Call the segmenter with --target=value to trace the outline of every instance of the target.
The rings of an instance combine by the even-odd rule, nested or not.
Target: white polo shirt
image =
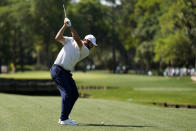
[[[66,37],[65,35],[64,39],[65,39],[64,45],[58,55],[54,63],[55,64],[59,65],[65,69],[66,70],[67,70],[71,71],[76,64],[83,59],[89,55],[89,50],[84,44],[81,49],[81,51],[79,48],[77,43],[76,42],[73,38],[74,37]]]

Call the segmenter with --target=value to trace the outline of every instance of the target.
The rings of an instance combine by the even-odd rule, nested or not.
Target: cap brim
[[[93,45],[97,47],[98,45],[97,44],[93,42],[88,39]]]
[[[97,47],[98,45],[95,43],[92,44]]]

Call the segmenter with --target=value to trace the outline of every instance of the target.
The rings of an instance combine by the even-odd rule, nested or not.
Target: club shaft
[[[66,9],[65,11],[64,3],[63,6],[65,18],[67,18],[66,13]]]

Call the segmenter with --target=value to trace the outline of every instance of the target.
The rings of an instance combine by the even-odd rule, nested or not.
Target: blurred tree
[[[93,56],[90,61],[94,61],[93,63],[99,64],[103,64],[104,62],[104,66],[108,66],[107,59],[112,59],[112,55],[107,55],[110,57],[103,57],[102,55],[106,50],[106,56],[112,47],[115,41],[118,37],[114,36],[115,32],[112,32],[112,28],[111,7],[106,6],[101,4],[99,0],[81,0],[81,1],[75,4],[73,4],[67,8],[68,15],[71,19],[72,23],[78,32],[82,39],[83,39],[85,35],[89,34],[93,34],[97,38],[97,42],[99,46],[99,47],[92,51],[92,56]],[[109,67],[111,69],[113,68],[113,64],[110,64]]]
[[[123,65],[126,65],[131,67],[135,66],[132,64],[134,63],[133,59],[135,52],[135,46],[138,41],[138,39],[133,36],[134,29],[136,26],[136,21],[134,18],[134,12],[135,6],[137,2],[137,0],[131,0],[133,1],[125,0],[121,0],[121,4],[115,8],[117,14],[115,18],[116,24],[118,26],[115,26],[116,30],[116,33],[117,31],[119,36],[120,42],[120,44],[117,44],[119,49],[121,50],[121,54],[122,56],[120,60],[119,61],[123,62],[124,60]]]
[[[8,5],[9,1],[10,0],[1,0],[0,2],[0,6],[4,6]]]
[[[62,45],[55,42],[54,38],[56,34],[62,26],[64,17],[62,5],[64,3],[66,8],[67,14],[71,20],[73,25],[81,37],[83,39],[86,34],[92,34],[96,36],[99,47],[92,51],[91,56],[87,60],[89,63],[115,70],[116,65],[128,65],[132,67],[139,65],[145,70],[156,67],[160,64],[170,64],[178,66],[185,65],[196,65],[196,14],[196,4],[195,0],[166,0],[162,1],[158,0],[107,0],[110,4],[105,5],[101,4],[100,0],[81,0],[78,2],[73,2],[70,0],[18,0],[0,0],[0,65],[14,63],[15,66],[19,65],[20,69],[23,70],[24,64],[33,64],[49,66],[52,64],[56,56]],[[65,35],[71,35],[69,30],[66,30]]]
[[[153,58],[154,53],[153,52],[154,48],[154,44],[153,41],[144,41],[143,43],[138,46],[136,51],[136,55],[134,59],[136,63],[140,63],[140,65],[142,68],[143,69],[146,71],[152,68]]]
[[[18,63],[20,66],[20,70],[23,71],[24,71],[25,58],[29,58],[28,56],[30,56],[29,54],[32,50],[32,46],[31,27],[32,15],[31,17],[30,8],[31,6],[29,1],[21,0],[19,1],[13,1],[13,2],[10,6],[12,7],[11,10],[9,17],[11,21],[11,24],[12,30],[11,30],[13,38],[12,40],[13,58],[14,63],[15,67]],[[29,57],[31,58],[33,57]]]
[[[32,48],[25,48],[30,46],[28,44],[32,43],[30,37],[29,36],[30,31],[28,23],[31,21],[30,10],[29,11],[30,6],[30,2],[28,2],[24,0],[16,1],[18,0],[10,0],[6,2],[10,4],[7,5],[4,5],[4,11],[0,13],[2,17],[4,16],[2,23],[5,23],[1,25],[4,25],[1,31],[2,35],[0,36],[2,36],[1,40],[3,40],[1,44],[2,45],[6,44],[5,48],[6,47],[10,46],[9,47],[5,54],[10,54],[6,56],[12,56],[8,58],[9,57],[3,56],[2,60],[3,59],[8,59],[5,61],[13,62],[15,67],[18,63],[20,66],[20,70],[23,71],[24,69],[24,65],[25,55],[27,56],[29,52]]]
[[[140,63],[140,65],[142,65],[143,70],[147,71],[148,70],[150,69],[153,62],[154,53],[152,52],[154,48],[154,40],[158,38],[156,37],[160,37],[160,28],[158,20],[158,17],[164,12],[162,7],[164,2],[162,2],[159,0],[138,0],[135,6],[133,20],[134,18],[136,25],[135,23],[134,31],[132,34],[133,38],[136,39],[134,45],[136,46],[136,50],[135,59],[134,59],[136,63]]]
[[[173,33],[175,34],[171,34],[165,38],[159,39],[156,44],[155,51],[156,54],[155,59],[155,60],[159,61],[158,60],[162,61],[167,64],[173,66],[183,66],[189,64],[188,61],[191,60],[191,52],[190,39],[183,33],[185,32],[180,31],[178,32]]]
[[[34,46],[37,52],[38,53],[36,53],[40,63],[45,65],[49,67],[53,62],[52,58],[53,58],[52,54],[55,53],[56,50],[52,49],[54,47],[53,44],[56,44],[55,39],[56,34],[63,24],[64,17],[63,10],[63,6],[61,5],[65,4],[67,7],[70,1],[71,0],[40,0],[32,0],[32,8],[33,22],[32,20],[35,43],[35,46]],[[37,38],[41,38],[39,39],[37,41]]]
[[[196,50],[195,49],[195,40],[196,36],[194,32],[196,28],[195,19],[196,21],[196,16],[195,7],[191,7],[193,6],[191,3],[184,0],[179,0],[172,4],[167,13],[160,17],[159,22],[160,20],[161,32],[163,36],[163,37],[158,40],[156,45],[155,54],[156,54],[155,59],[157,61],[161,61],[167,64],[169,64],[175,66],[181,66],[181,65],[185,66],[189,65],[191,60],[195,54]],[[164,49],[165,51],[162,50]]]
[[[186,5],[186,9],[184,11],[184,17],[181,17],[182,21],[182,23],[186,25],[187,27],[187,34],[189,38],[191,41],[191,45],[192,51],[194,55],[195,68],[196,70],[196,22],[195,24],[196,18],[196,1],[194,0],[184,0],[184,1]]]
[[[2,63],[4,65],[8,65],[9,61],[10,63],[11,56],[11,52],[10,47],[11,47],[10,43],[10,39],[6,38],[11,35],[9,31],[11,27],[10,24],[10,22],[7,16],[8,16],[10,12],[8,7],[6,6],[0,6],[0,73],[1,71],[1,67]]]

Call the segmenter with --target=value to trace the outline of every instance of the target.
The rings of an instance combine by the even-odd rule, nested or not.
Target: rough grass
[[[129,130],[138,131],[191,131],[196,130],[196,109],[186,109],[164,108],[154,106],[146,105],[136,104],[129,102],[125,102],[109,100],[89,99],[80,99],[77,101],[73,111],[72,110],[71,118],[77,121],[80,125],[76,127],[70,126],[61,126],[57,124],[58,119],[60,112],[60,97],[47,97],[15,95],[5,94],[0,93],[0,130],[3,131],[58,131],[62,130],[73,131],[131,131]],[[100,125],[103,120],[104,125]]]

